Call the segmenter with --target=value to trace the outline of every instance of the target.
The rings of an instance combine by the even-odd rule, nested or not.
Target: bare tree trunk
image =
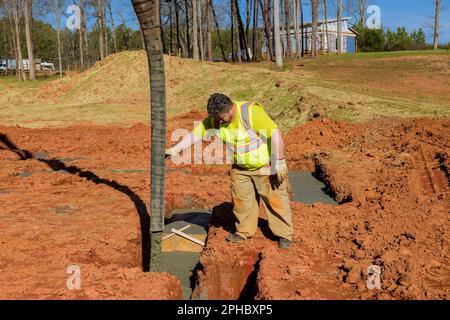
[[[25,0],[24,6],[25,8],[25,23],[26,39],[28,55],[29,63],[30,80],[36,80],[36,68],[34,56],[34,51],[32,37],[32,25],[31,27],[32,19],[32,4],[31,0]]]
[[[103,8],[103,13],[102,11],[103,16],[102,23],[103,21],[102,31],[105,39],[104,44],[105,42],[105,57],[107,57],[110,53],[109,47],[108,32],[107,22],[106,13],[106,0],[100,0],[104,3],[102,4]]]
[[[246,38],[248,41],[249,37],[249,30],[251,18],[251,12],[252,0],[246,0],[246,25],[245,32]]]
[[[312,26],[311,47],[311,53],[313,57],[317,57],[317,39],[318,19],[318,0],[311,0],[312,14]]]
[[[337,47],[337,52],[338,54],[342,54],[342,0],[338,0],[337,3]]]
[[[148,61],[151,95],[151,181],[150,185],[151,189],[151,212],[150,229],[151,233],[150,244],[150,271],[159,271],[161,252],[162,234],[164,227],[164,221],[165,205],[164,201],[165,163],[166,125],[166,97],[164,63],[161,36],[159,25],[160,21],[159,17],[160,13],[159,4],[159,0],[132,0],[133,6],[139,20],[144,36],[146,47]],[[142,245],[147,246],[149,242],[148,235],[148,214],[141,214]],[[144,247],[143,248],[143,265],[146,272],[147,262],[144,258]]]
[[[232,60],[234,63],[236,59],[235,54],[234,31],[235,30],[234,27],[235,23],[233,7],[233,0],[230,0],[230,11],[231,33],[230,31],[231,39],[231,50]]]
[[[172,2],[168,2],[169,10],[169,55],[172,55],[173,53],[173,32],[172,15]]]
[[[83,70],[85,69],[84,59],[83,40],[83,24],[81,20],[80,27],[79,31],[78,29],[79,41],[80,59],[80,69]],[[80,0],[79,4],[81,12],[80,11],[81,16],[83,15],[84,5],[84,0]],[[80,17],[81,19],[82,20],[82,17]]]
[[[301,23],[301,37],[302,49],[301,56],[304,57],[304,55],[307,50],[307,43],[305,46],[305,41],[304,22],[304,14],[302,0],[299,0],[300,13]]]
[[[279,0],[280,6],[280,14],[281,14],[280,18],[281,40],[281,45],[282,55],[283,59],[286,58],[286,49],[287,41],[285,46],[285,40],[284,42],[283,36],[283,34],[286,39],[285,24],[284,22],[285,18],[285,5],[284,1],[286,0]]]
[[[198,10],[197,12],[198,16],[199,34],[199,38],[200,56],[200,60],[203,61],[204,59],[204,52],[203,37],[203,33],[202,14],[203,10],[202,9],[202,0],[198,0]]]
[[[274,31],[275,49],[276,63],[279,68],[282,68],[283,66],[282,54],[281,49],[280,26],[280,7],[279,0],[274,0]]]
[[[179,8],[178,1],[176,0],[174,2],[175,7],[176,25],[176,35],[177,39],[176,48],[177,53],[175,54],[178,56],[180,56],[180,35],[179,18]]]
[[[18,60],[16,64],[17,67],[18,65],[18,75],[19,79],[27,80],[26,74],[24,69],[22,51],[20,37],[20,10],[18,0],[13,0],[13,13],[15,25],[15,32],[17,47],[17,55]]]
[[[236,38],[237,46],[237,57],[238,63],[241,63],[242,61],[241,55],[240,36],[238,21],[236,7],[236,2],[235,0],[231,0],[232,12],[234,22]]]
[[[287,49],[287,57],[291,58],[292,53],[291,36],[290,29],[291,31],[291,25],[290,21],[291,19],[291,15],[290,0],[285,0],[285,22]]]
[[[257,59],[257,29],[259,16],[259,12],[258,7],[257,0],[253,0],[253,19],[252,38],[252,47],[253,57],[253,61],[256,61]]]
[[[223,45],[221,38],[220,28],[218,22],[217,17],[215,11],[214,5],[212,1],[212,0],[210,2],[210,3],[213,15],[215,22],[218,39],[221,50],[223,61],[227,62],[228,60],[226,57]]]
[[[246,39],[244,27],[241,17],[238,0],[235,1],[236,9],[236,15],[237,23],[239,28],[239,32],[240,46],[244,48],[246,53],[246,61],[250,61],[249,60],[251,56],[247,43],[247,39]]]
[[[198,0],[192,0],[192,10],[193,14],[192,18],[193,22],[193,32],[192,30],[193,36],[193,54],[194,60],[198,61],[199,59],[198,37]]]
[[[101,0],[97,0],[97,22],[99,37],[99,44],[100,60],[103,60],[105,57],[104,38],[103,29],[103,1]]]
[[[16,40],[15,29],[15,25],[13,20],[11,11],[6,0],[3,0],[3,2],[5,13],[8,17],[8,20],[10,25],[10,29],[12,36],[12,44],[11,49],[12,49],[11,53],[14,57],[16,61],[16,75],[18,76],[18,80],[21,81],[21,78],[18,70],[18,66],[17,62],[18,60],[18,56]],[[7,61],[7,73],[9,69],[9,64]],[[6,27],[5,28],[5,37],[6,35]],[[6,25],[6,21],[5,24]]]
[[[296,54],[297,58],[301,58],[301,51],[300,53],[301,48],[300,43],[299,24],[299,5],[298,0],[294,0],[293,2],[294,16],[294,29],[296,44]]]
[[[57,38],[58,52],[59,68],[59,72],[61,78],[63,75],[62,59],[61,46],[60,28],[61,27],[57,27]],[[57,23],[59,26],[60,19],[61,18],[57,18]]]
[[[439,41],[439,26],[440,8],[440,0],[436,0],[435,20],[434,33],[434,37],[433,48],[434,50],[438,49]]]
[[[114,49],[114,53],[117,53],[118,51],[116,35],[115,29],[115,23],[113,17],[112,11],[111,0],[107,0],[107,5],[110,17],[111,25],[112,29],[112,33]]]
[[[190,58],[192,57],[191,53],[190,32],[189,15],[189,11],[188,0],[185,0],[186,21],[186,34],[188,54],[187,53],[188,58]]]
[[[360,22],[363,27],[365,26],[365,18],[368,5],[368,0],[358,0],[358,7],[360,18]]]
[[[264,20],[264,29],[266,37],[267,45],[269,60],[273,61],[274,59],[274,54],[272,37],[271,30],[272,30],[271,23],[270,4],[270,0],[265,0],[265,2],[264,7],[262,1],[263,0],[259,0]]]
[[[323,0],[324,18],[325,28],[325,32],[327,44],[327,48],[326,50],[328,53],[329,55],[331,48],[331,41],[328,24],[327,7],[327,0]]]
[[[85,63],[88,67],[89,66],[90,60],[89,46],[88,39],[87,25],[86,16],[86,2],[83,0],[82,4],[83,4],[81,12],[81,28],[83,32],[82,32],[84,35],[84,48],[86,59]]]
[[[212,0],[206,0],[206,14],[207,34],[207,58],[208,62],[213,60],[212,42],[211,29],[212,31],[211,16],[211,4]]]

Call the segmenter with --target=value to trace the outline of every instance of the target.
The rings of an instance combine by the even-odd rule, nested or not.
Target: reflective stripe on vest
[[[251,127],[250,120],[250,106],[254,103],[248,102],[239,107],[241,108],[240,113],[242,122],[247,133],[250,141],[244,145],[238,147],[239,153],[245,154],[257,149],[264,143],[256,133]]]

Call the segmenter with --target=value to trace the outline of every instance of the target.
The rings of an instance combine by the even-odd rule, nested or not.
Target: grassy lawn
[[[415,51],[384,53],[363,53],[326,56],[298,61],[286,61],[284,69],[278,70],[271,62],[264,62],[238,65],[222,63],[196,62],[192,60],[166,57],[166,81],[168,117],[196,109],[205,109],[208,96],[215,92],[222,92],[237,100],[252,100],[262,102],[271,116],[286,130],[318,116],[327,116],[336,120],[361,121],[384,116],[416,117],[421,116],[450,116],[450,54],[445,50],[431,51]],[[33,127],[63,126],[81,122],[129,126],[137,122],[149,122],[149,89],[145,52],[126,52],[109,57],[85,72],[60,79],[56,76],[49,79],[42,78],[35,82],[18,82],[15,77],[0,77],[0,124]]]

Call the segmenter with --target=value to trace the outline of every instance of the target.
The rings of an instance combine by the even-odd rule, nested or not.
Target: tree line
[[[337,18],[337,38],[341,39],[343,15],[348,15],[354,18],[355,26],[364,26],[368,0],[228,0],[224,1],[202,0],[160,0],[160,29],[163,49],[164,53],[197,60],[211,61],[216,60],[240,62],[245,61],[256,61],[262,57],[262,37],[274,40],[267,42],[267,57],[281,66],[284,60],[304,57],[304,22],[307,10],[312,19],[312,38],[317,40],[319,21],[323,21],[326,27],[325,33],[329,34],[327,21],[331,18]],[[114,6],[114,0],[0,0],[0,58],[11,58],[17,61],[17,75],[20,80],[36,79],[34,61],[35,57],[55,63],[61,76],[67,68],[83,70],[111,54],[126,50],[136,50],[145,47],[141,30],[132,30],[130,21],[125,20]],[[395,32],[379,30],[370,30],[359,27],[358,44],[363,51],[376,50],[398,50],[424,47],[424,35],[421,29],[415,33],[405,36],[405,30],[401,28]],[[61,27],[66,8],[73,3],[80,8],[80,28],[75,30]],[[434,44],[437,49],[439,33],[440,0],[436,0]],[[293,29],[295,36],[295,51],[290,41],[281,41],[281,35]],[[321,53],[316,41],[312,41],[309,54],[316,56],[320,53],[327,54],[324,44]],[[30,59],[31,64],[27,74],[22,63],[22,59]],[[342,42],[337,41],[337,54],[343,51]],[[330,48],[330,38],[327,34],[328,48]],[[51,18],[54,24],[47,23]]]

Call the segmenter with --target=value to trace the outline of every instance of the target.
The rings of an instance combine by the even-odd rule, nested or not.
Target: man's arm
[[[273,154],[275,158],[275,160],[278,160],[285,159],[284,146],[284,142],[281,133],[279,129],[275,129],[271,137],[271,139]]]
[[[172,148],[166,149],[165,153],[166,159],[171,158],[177,155],[181,152],[189,148],[202,140],[207,131],[210,127],[211,122],[210,117],[208,117],[200,123],[193,131],[187,134],[182,137],[181,141],[174,145]]]
[[[189,148],[202,140],[202,138],[195,135],[191,132],[192,133],[188,133],[182,137],[181,141],[180,141],[171,148],[167,150],[169,151],[168,153],[166,149],[166,157],[168,156],[172,157]]]

